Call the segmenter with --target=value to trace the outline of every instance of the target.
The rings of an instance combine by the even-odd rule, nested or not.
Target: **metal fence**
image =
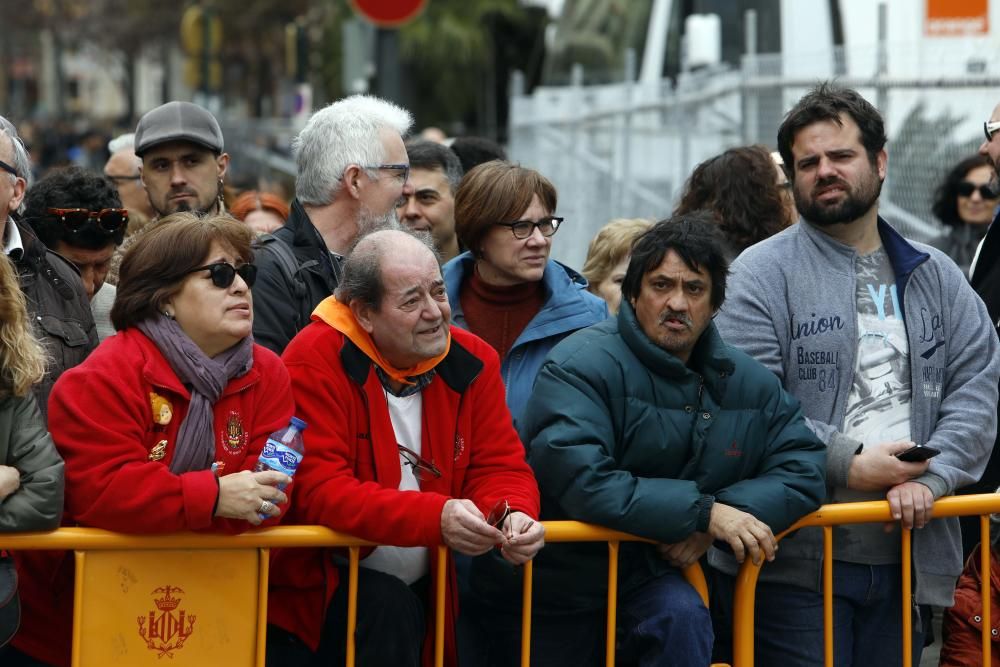
[[[634,81],[634,58],[627,58],[623,83],[583,87],[584,71],[575,67],[570,86],[539,88],[528,96],[516,79],[510,101],[510,157],[547,175],[559,190],[559,211],[570,223],[554,245],[553,256],[577,268],[582,265],[589,241],[603,224],[616,217],[668,217],[693,167],[728,148],[757,142],[775,149],[777,129],[785,112],[809,89],[824,78],[856,89],[880,109],[887,121],[889,167],[880,202],[880,212],[908,237],[924,241],[943,233],[930,211],[934,190],[952,165],[975,152],[982,140],[982,124],[998,100],[1000,59],[997,49],[975,62],[957,54],[951,63],[947,52],[928,54],[922,45],[882,45],[867,50],[833,51],[795,56],[747,54],[738,69],[725,66],[682,74],[675,83],[665,80],[657,86],[639,86]],[[893,69],[886,68],[887,52],[901,65]],[[863,76],[850,73],[860,71],[872,72]]]

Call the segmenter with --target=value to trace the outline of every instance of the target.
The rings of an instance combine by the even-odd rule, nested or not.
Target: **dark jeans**
[[[697,593],[679,572],[673,572],[652,581],[630,594],[620,596],[618,604],[618,647],[616,653],[618,665],[697,667],[707,667],[710,663],[713,636],[709,613]],[[595,667],[604,664],[606,613],[601,611],[553,616],[537,612],[532,615],[531,664],[543,667]],[[459,633],[460,663],[462,667],[512,667],[520,664],[520,612],[502,612],[484,605],[482,601],[470,600],[463,604]]]
[[[427,589],[427,578],[409,586],[395,576],[360,567],[358,584],[355,664],[365,667],[419,667],[425,631],[425,604]],[[345,664],[348,591],[348,573],[346,567],[340,569],[340,583],[328,607],[318,651],[314,653],[297,637],[276,626],[268,626],[266,663],[268,667],[332,667]]]
[[[834,664],[838,667],[866,667],[873,664],[882,667],[902,667],[901,581],[899,565],[872,566],[834,561]],[[813,667],[824,663],[823,594],[794,585],[759,582],[756,591],[755,632],[755,664],[765,667]],[[731,635],[733,578],[716,573],[712,580],[720,588],[713,590],[712,611],[718,635],[728,639]],[[913,632],[913,665],[919,665],[924,636],[918,610],[914,606],[911,613]],[[715,660],[731,660],[728,642],[723,640],[716,648]]]

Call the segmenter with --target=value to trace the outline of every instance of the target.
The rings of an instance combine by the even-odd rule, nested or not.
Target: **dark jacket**
[[[961,222],[953,226],[946,227],[941,235],[929,240],[928,244],[940,250],[946,254],[961,268],[963,273],[968,275],[971,263],[975,255],[978,246],[985,235],[987,226],[982,224],[969,225]]]
[[[665,543],[677,543],[697,530],[705,532],[713,500],[753,514],[776,534],[819,506],[825,494],[825,454],[823,445],[805,423],[796,400],[783,391],[776,377],[747,355],[724,343],[711,323],[693,350],[689,367],[650,341],[640,328],[631,306],[623,300],[618,316],[572,335],[553,349],[540,372],[520,430],[542,494],[542,519],[569,519],[593,523]],[[605,603],[607,548],[604,544],[548,545],[536,560],[536,585],[542,608],[598,607]],[[621,545],[621,592],[627,592],[671,568],[649,544],[629,543]]]
[[[35,531],[56,529],[59,525],[63,510],[64,486],[64,464],[46,428],[33,395],[22,397],[9,396],[0,400],[0,464],[15,467],[20,473],[20,487],[0,503],[0,531]]]
[[[48,398],[52,387],[62,372],[83,362],[99,341],[89,301],[76,267],[63,257],[48,249],[27,226],[18,224],[24,251],[13,257],[21,288],[26,298],[28,314],[34,323],[35,333],[43,344],[48,357],[46,376],[33,389],[39,407],[47,423]]]
[[[999,214],[992,224],[982,243],[977,259],[973,265],[970,277],[971,286],[984,302],[995,329],[1000,335],[1000,227],[997,223],[1000,218]],[[959,493],[992,493],[1000,484],[1000,451],[995,444],[990,458],[979,482],[962,489]],[[974,528],[979,524],[974,516],[968,523]],[[998,411],[998,421],[1000,421],[1000,411]],[[978,531],[974,539],[978,541]]]
[[[294,200],[286,225],[272,234],[277,240],[256,249],[255,262],[258,268],[257,279],[253,289],[254,305],[254,320],[253,331],[255,341],[280,355],[296,333],[309,324],[312,311],[321,301],[332,294],[339,282],[341,257],[330,252],[299,201]],[[297,263],[295,278],[288,276],[273,245],[283,243],[291,249]]]

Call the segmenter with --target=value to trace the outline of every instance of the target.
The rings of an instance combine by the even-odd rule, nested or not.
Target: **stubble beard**
[[[383,215],[377,215],[365,206],[361,205],[358,216],[358,233],[355,242],[376,231],[391,230],[402,230],[395,208],[391,208],[388,212]]]
[[[812,194],[807,198],[801,194],[797,188],[793,188],[796,207],[803,219],[819,227],[850,223],[864,216],[879,199],[882,183],[874,171],[856,187],[840,178],[832,178],[821,181],[813,188],[813,192],[828,185],[839,184],[845,188],[845,198],[837,204],[825,205],[818,202]]]

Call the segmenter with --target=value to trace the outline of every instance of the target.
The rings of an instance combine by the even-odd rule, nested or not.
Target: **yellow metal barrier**
[[[158,658],[170,651],[174,667],[207,664],[204,644],[195,653],[173,645],[143,654],[140,650],[154,623],[175,628],[185,622],[177,614],[177,596],[163,590],[157,608],[161,615],[151,609],[145,635],[123,629],[108,633],[108,620],[94,617],[111,614],[127,626],[136,618],[134,600],[124,603],[130,594],[146,594],[152,577],[162,578],[164,564],[175,558],[180,563],[169,571],[172,584],[190,594],[219,598],[220,559],[226,559],[226,568],[231,570],[232,554],[255,554],[228,583],[240,589],[238,604],[226,599],[209,611],[220,617],[206,619],[202,611],[197,621],[214,629],[209,638],[225,642],[226,658],[213,664],[264,666],[267,612],[268,549],[282,547],[348,547],[349,554],[347,640],[347,666],[354,667],[356,652],[354,633],[356,626],[359,548],[375,544],[317,526],[282,526],[233,535],[206,534],[128,535],[91,528],[64,528],[44,533],[0,534],[0,548],[15,550],[76,550],[76,580],[73,635],[73,665],[98,664],[129,654],[129,664],[141,664],[134,656]],[[617,582],[617,555],[620,541],[645,541],[632,535],[577,522],[546,522],[546,542],[607,541],[609,546],[607,664],[614,665]],[[437,577],[434,660],[438,667],[444,663],[446,547],[440,546]],[[529,561],[524,568],[521,665],[530,665],[532,565]],[[708,602],[707,583],[697,564],[684,572],[707,606]],[[85,634],[110,639],[95,647],[84,642]],[[242,658],[231,646],[239,643],[238,636],[246,636],[246,645],[238,648],[247,654]],[[242,629],[234,630],[234,614],[249,614],[249,621],[236,622]],[[204,566],[193,567],[194,551],[205,557]],[[126,569],[128,585],[112,586]]]
[[[234,585],[245,590],[240,602],[252,616],[252,651],[244,664],[264,666],[269,549],[280,547],[348,547],[349,553],[347,644],[347,667],[354,665],[359,549],[372,543],[316,526],[285,526],[233,535],[201,534],[127,535],[89,528],[65,528],[46,533],[0,534],[0,548],[19,549],[76,550],[77,571],[73,645],[75,666],[83,663],[85,633],[99,634],[86,610],[86,599],[96,591],[106,593],[98,602],[100,613],[121,611],[120,601],[108,596],[109,572],[126,551],[129,559],[145,560],[146,567],[156,569],[171,558],[190,557],[189,552],[202,552],[214,561],[207,580],[213,595],[218,589],[218,558],[237,552],[257,553],[257,559],[243,569],[248,574]],[[822,527],[824,534],[824,651],[826,665],[833,665],[833,632],[832,526],[843,524],[892,521],[887,501],[828,505],[807,516],[778,536],[779,540],[792,531],[808,527]],[[607,665],[614,665],[617,586],[617,555],[621,541],[646,541],[631,535],[579,522],[545,522],[547,543],[605,541],[609,549],[607,635]],[[754,591],[761,569],[747,560],[738,574],[734,603],[734,666],[753,667]],[[934,517],[980,515],[983,544],[989,544],[989,514],[1000,511],[1000,495],[996,494],[942,498],[934,505]],[[443,665],[446,549],[442,546],[439,554],[434,656],[436,665]],[[532,566],[530,561],[524,568],[521,665],[530,665]],[[911,532],[902,530],[902,600],[911,598]],[[983,604],[982,635],[983,664],[991,664],[990,604]],[[904,665],[911,661],[912,631],[908,603],[903,603],[903,641]],[[707,605],[708,593],[703,572],[695,565],[684,573]],[[982,599],[990,600],[990,551],[982,549]],[[176,650],[172,665],[205,664],[203,655]],[[128,641],[137,641],[123,630],[114,637],[119,653]],[[180,568],[194,577],[205,568]],[[122,618],[129,624],[136,615],[125,609]],[[102,579],[102,587],[86,584],[92,578]],[[223,606],[228,617],[234,613],[233,604]],[[237,664],[233,654],[228,652],[226,664]],[[102,559],[102,551],[111,555],[111,560]],[[168,620],[176,625],[177,617]]]
[[[779,541],[789,533],[807,527],[822,527],[824,538],[823,583],[824,611],[824,646],[825,666],[833,666],[833,586],[832,527],[837,525],[878,522],[893,522],[887,501],[868,502],[825,505],[815,512],[801,519],[791,527],[776,537]],[[734,601],[734,633],[733,642],[735,667],[754,667],[754,653],[755,589],[761,566],[755,566],[748,558],[738,573]],[[935,502],[933,512],[934,518],[980,515],[981,538],[984,545],[989,545],[989,514],[1000,512],[1000,494],[983,494],[942,498]],[[903,630],[902,644],[904,665],[912,664],[912,623],[910,615],[911,581],[911,530],[901,529],[902,551],[901,567]],[[990,604],[983,604],[982,643],[983,665],[991,664],[991,639]],[[982,560],[981,565],[982,579],[981,600],[990,601],[990,549],[981,549]]]

